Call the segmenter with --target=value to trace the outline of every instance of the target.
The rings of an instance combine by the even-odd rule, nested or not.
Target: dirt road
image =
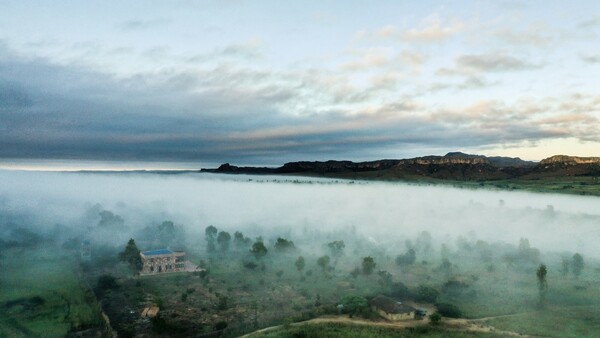
[[[373,321],[360,318],[350,318],[347,316],[323,316],[306,321],[290,324],[293,326],[298,326],[310,324],[334,323],[373,326],[392,328],[403,329],[425,325],[429,324],[429,320],[410,320],[394,322],[382,321]],[[530,336],[520,334],[516,332],[509,331],[497,330],[493,327],[481,323],[477,320],[461,319],[444,318],[439,327],[449,330],[458,331],[470,332],[493,333],[511,337],[530,337]],[[284,326],[280,325],[261,329],[241,337],[253,337],[255,334],[267,332],[282,328]]]

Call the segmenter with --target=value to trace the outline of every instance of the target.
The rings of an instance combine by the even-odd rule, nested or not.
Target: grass
[[[77,267],[75,261],[68,256],[64,257],[56,256],[56,252],[49,253],[42,249],[12,249],[4,252],[0,260],[2,271],[0,275],[0,337],[27,337],[31,336],[48,337],[63,337],[72,329],[81,329],[101,324],[99,310],[90,291],[81,284],[81,279],[76,275]]]
[[[591,337],[600,335],[600,308],[597,306],[588,306],[586,307],[564,307],[544,310],[493,319],[486,321],[486,324],[494,326],[498,329],[518,332],[536,336],[584,337]]]

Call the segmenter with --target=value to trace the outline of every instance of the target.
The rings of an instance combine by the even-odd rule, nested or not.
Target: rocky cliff
[[[600,164],[600,157],[581,157],[562,155],[557,155],[544,159],[540,162],[540,166],[543,166],[555,164],[575,165],[586,164]]]

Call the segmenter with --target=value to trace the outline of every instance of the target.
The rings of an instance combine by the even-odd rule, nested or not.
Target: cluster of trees
[[[571,271],[575,278],[579,278],[579,277],[583,271],[584,267],[584,260],[582,255],[576,252],[571,258],[563,257],[562,262],[561,274],[566,277]]]
[[[205,228],[205,239],[207,242],[207,252],[212,254],[218,251],[224,252],[228,252],[230,249],[233,240],[233,245],[236,251],[243,251],[250,247],[253,241],[249,238],[244,236],[242,232],[236,231],[232,237],[230,233],[226,231],[219,231],[214,225],[210,225]]]

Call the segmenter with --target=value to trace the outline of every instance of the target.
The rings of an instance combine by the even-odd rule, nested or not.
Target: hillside
[[[463,184],[492,185],[499,188],[520,189],[600,195],[600,185],[597,180],[600,175],[600,157],[578,157],[562,155],[553,156],[537,163],[509,157],[489,157],[458,152],[452,152],[442,156],[427,156],[405,159],[387,159],[363,162],[341,161],[309,161],[289,162],[279,167],[239,167],[226,163],[215,169],[201,169],[205,172],[232,174],[257,174],[314,176],[338,178],[358,179],[395,180],[461,183]]]

